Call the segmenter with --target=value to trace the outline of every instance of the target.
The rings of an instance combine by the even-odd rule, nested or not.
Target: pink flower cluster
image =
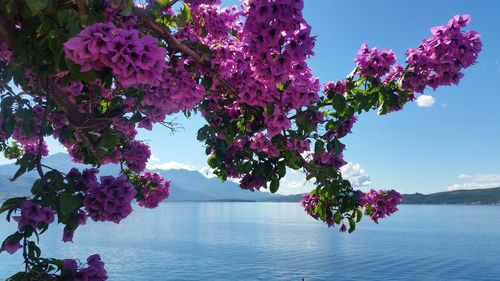
[[[458,84],[463,75],[461,70],[470,66],[475,63],[482,46],[480,34],[474,31],[461,32],[461,28],[467,26],[470,22],[471,18],[467,15],[453,17],[446,25],[434,27],[431,30],[433,37],[423,40],[419,46],[415,49],[408,49],[406,52],[407,62],[410,67],[403,84],[404,88],[411,90],[422,93],[427,85],[433,88],[444,85]]]
[[[193,7],[205,4],[208,5],[212,5],[219,4],[222,2],[219,0],[185,0],[183,1]]]
[[[124,87],[129,87],[139,85],[148,85],[157,84],[163,80],[161,76],[165,65],[166,50],[158,46],[158,40],[154,37],[147,35],[141,37],[138,30],[132,29],[128,30],[116,27],[113,23],[95,23],[82,30],[79,35],[68,40],[64,45],[65,53],[68,58],[80,65],[83,72],[93,70],[101,71],[107,68],[111,69],[119,84]]]
[[[38,142],[34,142],[32,143],[28,143],[24,144],[24,153],[29,153],[37,155],[38,153],[39,147],[40,147]],[[42,142],[41,152],[41,156],[44,157],[48,156],[49,153],[47,144],[44,142]]]
[[[237,28],[237,23],[241,14],[235,5],[230,8],[222,8],[211,5],[200,5],[191,11],[193,18],[194,31],[199,38],[206,36],[211,37],[204,41],[219,40],[227,40],[228,36],[232,33],[232,29]]]
[[[48,207],[44,207],[38,204],[36,204],[30,201],[26,201],[21,204],[20,210],[21,209],[21,216],[13,216],[14,220],[18,222],[18,229],[21,233],[29,227],[35,229],[45,224],[49,224],[54,221],[54,217],[55,211]]]
[[[127,217],[132,211],[131,202],[136,195],[135,187],[128,181],[126,176],[122,175],[116,178],[112,176],[102,176],[99,184],[97,181],[94,173],[87,173],[87,177],[85,180],[87,187],[83,201],[85,208],[92,220],[96,221],[111,221],[115,223],[119,223],[123,219]],[[85,170],[82,177],[86,176]]]
[[[314,162],[318,165],[329,166],[336,167],[334,168],[339,169],[347,163],[343,158],[343,153],[337,154],[333,152],[322,151],[322,152],[313,154],[313,158]]]
[[[366,213],[369,215],[372,220],[378,223],[378,219],[383,218],[390,215],[398,210],[397,206],[403,199],[401,194],[394,190],[388,190],[388,191],[371,189],[368,193],[364,193],[358,190],[357,195],[361,206],[365,208]]]
[[[286,114],[277,106],[275,106],[273,114],[270,114],[264,113],[265,122],[267,126],[267,136],[271,138],[281,133],[283,130],[288,129],[291,127],[291,122],[288,118]]]
[[[255,176],[250,174],[245,174],[240,181],[240,187],[243,189],[247,189],[253,191],[258,190],[262,187],[264,183],[264,179],[263,178],[259,176]]]
[[[254,136],[251,140],[250,148],[258,152],[261,152],[266,154],[270,157],[279,157],[280,154],[279,151],[266,136],[259,132]]]
[[[308,214],[316,219],[320,218],[318,214],[315,209],[321,199],[319,195],[307,194],[306,193],[302,199],[301,198],[300,204]],[[334,226],[334,220],[332,215],[328,215],[327,219],[326,220],[328,227],[330,227]]]
[[[139,126],[147,129],[151,129],[151,122],[159,122],[164,121],[166,115],[178,112],[182,110],[189,110],[199,103],[205,94],[204,88],[193,79],[193,74],[185,70],[185,61],[181,59],[174,65],[170,65],[162,72],[162,83],[145,91],[145,95],[142,101],[142,105],[147,113],[147,117],[146,121],[141,123]]]
[[[291,150],[295,151],[299,153],[302,153],[310,150],[310,140],[301,140],[289,138],[286,142],[286,147]]]
[[[132,140],[133,139],[134,139],[138,132],[137,131],[135,127],[135,123],[131,122],[124,118],[113,118],[112,122],[114,129],[115,129],[120,132],[128,138]]]
[[[41,128],[43,123],[43,119],[45,112],[46,108],[41,105],[36,105],[32,110],[33,114],[32,116],[32,120],[28,120],[22,119],[16,120],[16,124],[13,131],[12,138],[20,143],[23,147],[25,153],[38,154],[39,138]],[[47,156],[49,152],[47,145],[43,141],[41,153],[43,157]],[[29,135],[25,133],[25,127],[26,125],[30,126],[32,130],[31,134]]]
[[[133,172],[140,173],[146,168],[146,164],[148,160],[151,155],[151,152],[149,146],[139,141],[131,141],[128,147],[123,154],[123,158],[124,158],[128,168],[130,168]]]
[[[273,0],[254,0],[250,1],[244,1],[243,6],[246,17],[244,28],[245,40],[247,52],[255,55],[252,59],[252,64],[256,73],[263,78],[271,79],[274,75],[275,81],[281,82],[287,80],[290,73],[298,73],[293,69],[298,66],[303,66],[307,57],[313,54],[314,38],[310,36],[310,28],[305,21],[302,16],[303,1]]]
[[[87,268],[79,268],[76,260],[72,259],[67,259],[63,260],[63,264],[66,271],[69,271],[72,279],[70,280],[79,281],[103,281],[108,279],[107,273],[104,266],[104,262],[102,262],[100,256],[97,254],[87,257]]]
[[[168,198],[169,194],[170,180],[164,180],[160,174],[150,172],[146,172],[140,177],[140,181],[143,186],[141,190],[141,193],[143,197],[142,199],[138,201],[138,205],[142,207],[149,208],[156,208],[159,204],[159,203]]]
[[[3,242],[0,248],[0,253],[4,251],[5,251],[12,255],[13,254],[19,249],[22,247],[18,241],[16,241],[11,237],[9,237]]]
[[[248,85],[245,91],[239,91],[250,96],[246,100],[254,100],[250,105],[259,105],[279,100],[284,105],[299,108],[308,104],[318,99],[319,81],[311,75],[311,71],[307,66],[306,59],[313,54],[315,38],[310,35],[311,29],[302,16],[303,1],[273,0],[254,0],[252,1],[244,1],[243,7],[246,18],[242,34],[244,44],[243,49],[250,61],[252,76],[262,84]],[[284,92],[284,98],[276,89],[279,83],[285,83],[287,80],[292,82]]]
[[[347,92],[348,90],[348,84],[347,80],[340,80],[335,82],[331,81],[326,82],[323,87],[323,92],[326,94],[343,94]]]
[[[388,72],[390,67],[396,62],[396,57],[395,53],[391,50],[386,50],[378,51],[377,48],[369,49],[368,44],[363,44],[357,54],[359,56],[354,59],[357,65],[358,70],[361,75],[367,77],[372,77],[379,78],[383,76]]]
[[[340,120],[336,122],[337,126],[335,129],[331,130],[327,133],[330,137],[341,138],[352,132],[352,128],[354,124],[357,120],[357,116],[353,115],[346,120]]]

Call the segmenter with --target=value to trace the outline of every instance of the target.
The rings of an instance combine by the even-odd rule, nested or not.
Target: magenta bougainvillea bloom
[[[192,6],[197,6],[205,4],[208,5],[220,4],[221,3],[220,0],[185,0],[184,2]]]
[[[122,87],[129,87],[137,85],[146,85],[157,84],[162,81],[162,72],[165,66],[166,49],[158,47],[158,39],[151,36],[147,35],[141,37],[138,31],[134,29],[126,29],[118,28],[112,23],[96,23],[87,27],[81,31],[79,35],[67,41],[64,45],[66,56],[73,61],[81,66],[81,71],[97,70],[99,71],[109,67]]]
[[[320,218],[319,214],[316,209],[321,200],[321,196],[314,194],[307,194],[301,199],[300,203],[303,208],[304,208],[305,212],[316,219]],[[328,227],[333,227],[335,223],[334,222],[333,214],[330,212],[328,212],[324,214],[326,214],[326,218],[325,222],[327,223]],[[326,202],[322,202],[323,206],[322,206],[325,210],[329,209],[331,204],[329,204]]]
[[[279,151],[265,135],[261,133],[258,133],[252,138],[250,148],[255,150],[256,151],[264,153],[271,157],[278,157],[279,155]]]
[[[19,249],[22,247],[19,241],[13,241],[15,240],[11,238],[7,238],[3,243],[0,248],[0,253],[4,251],[5,251],[12,255],[13,254]]]
[[[103,281],[108,279],[107,273],[104,267],[104,263],[101,260],[100,256],[97,254],[87,257],[87,267],[83,268],[79,268],[77,260],[71,259],[64,259],[63,262],[64,269],[70,273],[71,280],[80,281]]]
[[[348,90],[348,81],[346,80],[340,80],[335,82],[331,81],[326,82],[323,87],[323,92],[326,94],[342,94],[347,92]]]
[[[385,50],[379,51],[375,48],[370,49],[367,44],[363,44],[358,52],[358,57],[354,59],[357,65],[360,75],[368,77],[374,77],[379,78],[383,76],[388,72],[390,68],[396,61],[396,57],[395,53],[391,50]]]
[[[54,216],[55,212],[53,209],[36,204],[31,201],[26,201],[21,204],[21,216],[13,216],[13,219],[18,222],[18,230],[21,232],[25,231],[29,227],[35,229],[39,227],[43,224],[51,224],[54,220]]]
[[[421,44],[416,48],[411,48],[406,51],[407,62],[409,66],[408,74],[403,83],[404,88],[422,93],[427,85],[435,89],[439,86],[457,84],[463,76],[461,70],[470,66],[476,62],[478,55],[482,48],[482,44],[480,38],[480,34],[474,31],[461,32],[461,28],[467,26],[470,22],[471,18],[467,15],[453,17],[446,25],[435,27],[431,29],[433,36],[428,39],[422,40]]]
[[[129,148],[122,154],[128,167],[133,171],[137,173],[142,172],[146,168],[146,164],[148,160],[151,155],[151,152],[149,146],[139,141],[131,141]]]
[[[139,180],[143,186],[140,191],[144,199],[137,201],[139,206],[147,208],[156,208],[159,204],[159,203],[168,198],[169,194],[170,180],[165,180],[160,174],[156,173],[149,172],[145,172],[140,178]]]
[[[341,153],[336,153],[333,151],[321,151],[321,152],[313,154],[313,160],[319,165],[336,167],[334,168],[338,169],[347,164],[347,163],[343,158],[343,154]]]
[[[83,203],[84,203],[85,209],[92,220],[97,221],[110,221],[115,223],[119,223],[123,219],[127,217],[132,211],[131,202],[137,193],[134,187],[127,179],[126,175],[122,175],[116,178],[112,176],[104,176],[100,178],[100,183],[94,180],[90,181],[87,187]]]
[[[367,194],[361,191],[357,191],[358,198],[361,206],[365,208],[366,212],[374,222],[378,223],[378,219],[383,218],[390,215],[398,210],[397,205],[402,202],[403,198],[401,194],[394,190],[387,190],[389,191],[371,189]]]

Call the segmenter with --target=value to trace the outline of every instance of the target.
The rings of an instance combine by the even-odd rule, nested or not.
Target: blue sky
[[[459,86],[441,88],[434,92],[430,88],[426,93],[434,98],[434,105],[423,108],[414,103],[407,106],[405,110],[385,116],[369,113],[361,116],[353,129],[353,134],[343,139],[347,146],[345,157],[351,163],[344,171],[355,181],[365,183],[362,188],[394,188],[404,193],[417,192],[428,193],[460,188],[500,187],[500,92],[496,84],[500,79],[500,24],[498,20],[500,1],[477,0],[473,1],[430,0],[420,1],[354,1],[310,0],[305,3],[305,16],[317,37],[316,56],[310,59],[309,65],[322,82],[341,79],[354,68],[353,58],[362,43],[366,43],[371,47],[393,49],[398,56],[398,62],[404,63],[404,50],[418,45],[421,39],[429,37],[431,27],[444,24],[453,16],[459,14],[471,14],[472,22],[468,28],[481,32],[484,47],[477,64],[467,69]],[[148,140],[155,158],[150,161],[151,167],[182,167],[199,170],[207,166],[203,145],[196,140],[196,130],[204,124],[200,117],[194,117],[189,120],[180,115],[173,116],[184,128],[173,135],[165,128],[158,126],[152,132],[142,131],[138,139]],[[301,174],[295,172],[284,182],[283,193],[303,192],[306,188]],[[51,153],[64,151],[51,140],[49,144]],[[223,4],[233,3],[237,1],[223,1]]]

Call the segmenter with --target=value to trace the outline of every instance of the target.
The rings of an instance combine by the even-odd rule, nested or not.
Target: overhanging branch
[[[132,13],[149,28],[162,37],[168,44],[170,48],[178,50],[182,53],[189,56],[193,59],[213,78],[229,93],[233,96],[237,96],[238,93],[234,87],[226,80],[219,75],[211,66],[209,60],[205,57],[200,55],[196,52],[185,45],[173,36],[170,32],[167,27],[157,22],[149,15],[147,11],[141,8],[133,6],[132,9]]]

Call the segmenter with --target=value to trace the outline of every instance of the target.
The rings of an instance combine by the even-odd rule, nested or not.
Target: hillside
[[[418,193],[412,194],[403,194],[404,199],[402,204],[464,204],[470,205],[475,204],[479,205],[480,204],[488,205],[495,204],[500,204],[500,187],[496,188],[467,190],[462,190],[443,192],[436,193],[427,195]],[[290,195],[279,197],[266,198],[264,201],[273,202],[299,202],[302,198],[304,194],[298,194],[294,195]]]
[[[500,204],[500,187],[496,188],[483,189],[467,190],[462,190],[443,192],[426,195],[417,193],[415,194],[405,194],[404,197],[403,204]]]
[[[250,201],[273,202],[299,202],[302,198],[304,194],[288,195],[283,195],[271,194],[267,192],[253,192],[246,190],[241,190],[238,184],[231,181],[222,182],[216,178],[208,178],[196,171],[177,169],[153,171],[160,173],[164,178],[171,179],[171,195],[168,201],[214,201],[233,202]],[[418,193],[412,194],[404,194],[403,204],[500,204],[500,187],[488,189],[463,190],[442,192],[427,195]],[[24,196],[28,195],[32,184],[37,177],[37,173],[33,171],[22,176],[15,182],[10,182],[9,179],[16,171],[16,166],[12,164],[0,165],[0,202],[11,197]],[[84,165],[73,163],[68,155],[63,153],[59,153],[50,156],[44,159],[44,164],[62,171],[67,172],[70,167],[85,168]],[[105,165],[100,168],[102,175],[116,175],[119,171],[118,165]]]
[[[281,195],[266,193],[268,192],[253,192],[246,190],[242,190],[237,183],[230,181],[223,182],[216,178],[208,178],[196,171],[191,171],[179,169],[174,169],[170,170],[153,170],[159,173],[165,178],[171,179],[171,195],[168,201],[261,201],[273,197],[281,197]],[[9,197],[25,196],[29,194],[31,186],[38,175],[33,171],[24,175],[13,183],[9,181],[16,170],[16,166],[11,163],[6,165],[0,165],[0,203]],[[84,165],[73,163],[68,155],[63,153],[57,153],[44,159],[43,163],[64,172],[68,171],[70,167],[85,168]],[[119,165],[105,165],[100,168],[102,175],[116,175],[119,171]]]

